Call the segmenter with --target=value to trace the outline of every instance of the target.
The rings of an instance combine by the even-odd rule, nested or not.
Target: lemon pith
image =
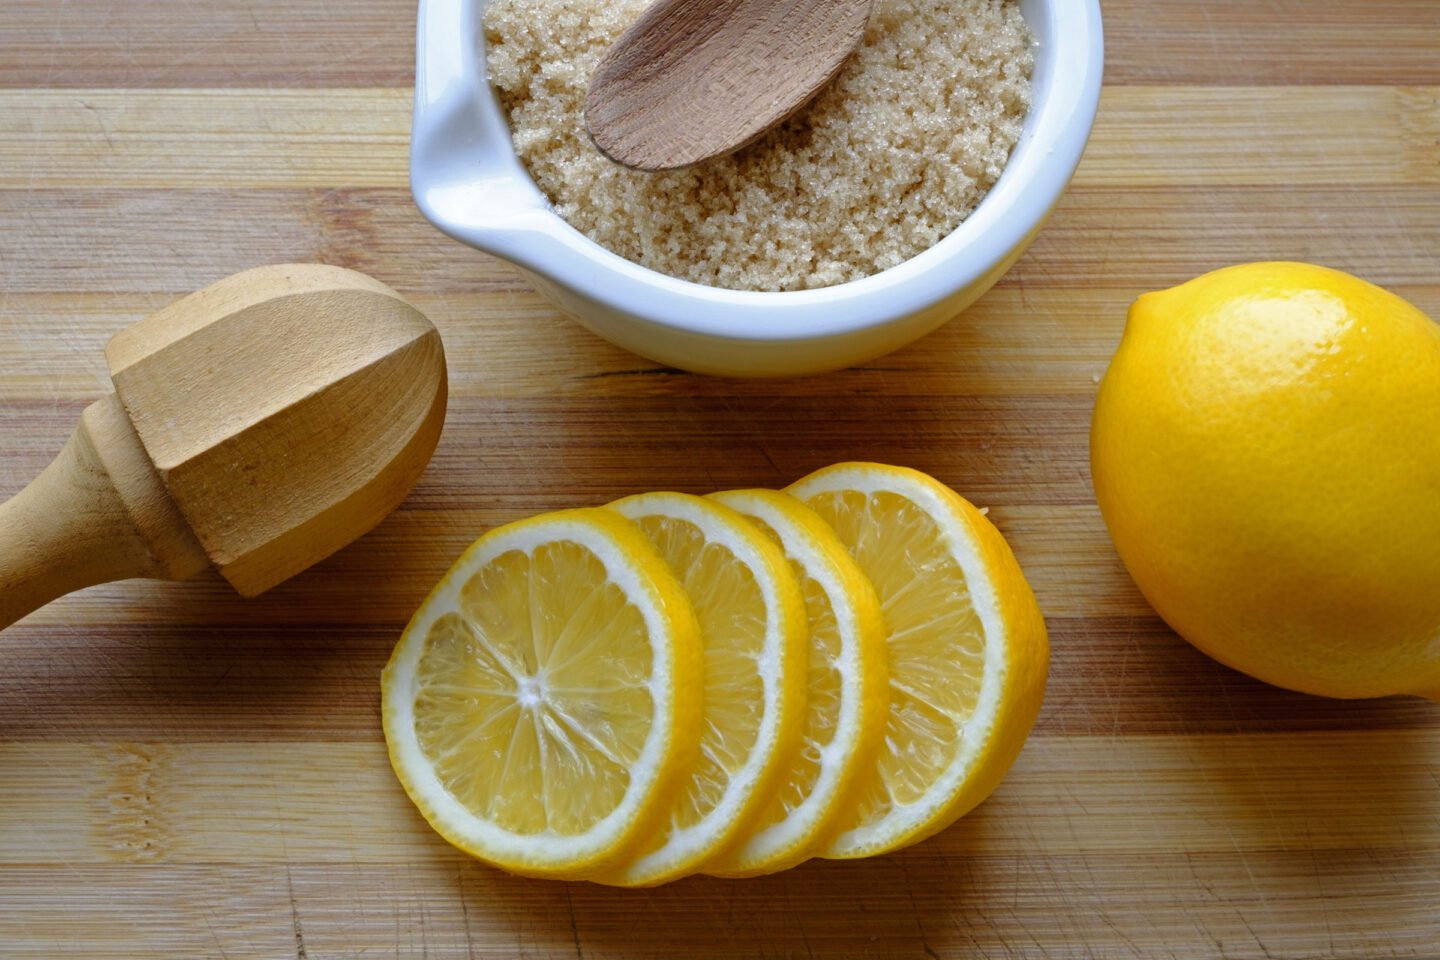
[[[626,855],[662,815],[672,786],[698,737],[699,709],[682,695],[700,683],[699,633],[683,591],[643,535],[622,518],[600,510],[576,510],[536,518],[493,530],[468,549],[413,617],[382,676],[382,717],[393,766],[404,787],[431,825],[455,846],[515,873],[574,878],[605,867]]]

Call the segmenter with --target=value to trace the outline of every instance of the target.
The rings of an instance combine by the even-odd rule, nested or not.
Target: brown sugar
[[[607,48],[641,12],[649,0],[489,0],[485,16],[489,76],[509,116],[517,155],[560,216],[590,238],[626,258],[666,274],[717,287],[771,291],[817,288],[859,279],[898,264],[932,246],[963,222],[998,179],[1019,136],[1029,104],[1033,37],[1014,0],[877,0],[862,46],[836,79],[807,109],[736,154],[677,171],[650,173],[621,168],[596,150],[585,131],[584,104],[590,74]]]

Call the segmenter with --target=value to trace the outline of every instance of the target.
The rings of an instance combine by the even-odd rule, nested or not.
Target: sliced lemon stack
[[[985,798],[1014,760],[1038,712],[1048,663],[1044,622],[1009,547],[981,512],[924,473],[874,464],[842,464],[808,476],[785,492],[751,490],[711,495],[645,494],[598,509],[563,511],[500,528],[477,540],[433,591],[404,633],[383,676],[383,719],[394,770],[422,814],[451,844],[512,873],[646,887],[698,872],[738,878],[785,869],[813,856],[848,858],[883,853],[930,836]]]

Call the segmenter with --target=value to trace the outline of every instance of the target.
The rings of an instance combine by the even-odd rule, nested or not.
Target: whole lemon
[[[1098,503],[1124,564],[1153,607],[1179,634],[1220,662],[1281,687],[1347,699],[1408,692],[1440,700],[1440,327],[1402,298],[1345,273],[1302,263],[1257,263],[1219,270],[1172,289],[1142,296],[1131,309],[1120,347],[1100,387],[1091,432],[1091,465]]]

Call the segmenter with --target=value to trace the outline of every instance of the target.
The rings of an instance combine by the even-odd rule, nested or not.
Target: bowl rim
[[[1104,55],[1100,0],[1021,0],[1033,30],[1063,42],[1037,45],[1032,102],[1023,133],[998,181],[961,225],[928,249],[875,275],[827,287],[798,291],[748,291],[709,286],[673,277],[627,260],[590,239],[557,215],[516,157],[505,116],[484,69],[483,0],[420,0],[417,22],[417,62],[410,173],[412,192],[420,209],[440,230],[465,243],[503,258],[594,303],[682,333],[733,340],[805,342],[897,323],[980,281],[1024,247],[1048,217],[1078,167],[1098,110]]]

